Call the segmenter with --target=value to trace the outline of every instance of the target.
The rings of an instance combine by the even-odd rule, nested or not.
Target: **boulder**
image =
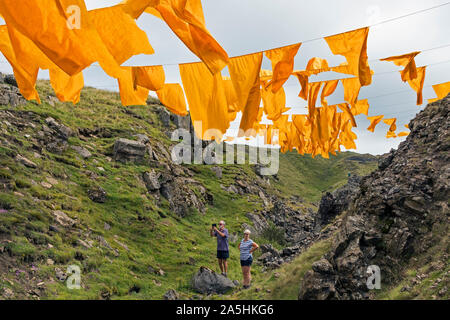
[[[15,158],[15,160],[27,167],[32,168],[37,168],[37,165],[33,162],[26,158],[18,154],[17,154]]]
[[[72,227],[76,222],[65,214],[65,213],[59,210],[54,210],[53,213],[55,220],[58,223],[62,226],[65,227]]]
[[[164,300],[178,300],[180,299],[179,295],[176,290],[171,289],[169,290],[165,293],[163,297],[164,297]]]
[[[162,187],[161,186],[158,180],[159,176],[154,172],[144,172],[143,175],[143,179],[148,191],[152,192],[160,189]]]
[[[106,192],[103,188],[99,187],[93,187],[88,190],[88,197],[93,201],[98,203],[102,203],[106,202],[107,193]]]
[[[91,157],[92,155],[86,148],[79,146],[72,146],[72,149],[76,151],[82,158],[86,159]]]
[[[206,267],[200,267],[199,271],[193,276],[192,281],[192,286],[195,291],[199,293],[206,294],[225,294],[236,286],[231,280],[224,276],[216,273],[210,269]]]
[[[64,125],[59,123],[54,119],[51,117],[49,117],[45,119],[46,124],[52,129],[56,131],[60,138],[64,139],[62,140],[67,140],[69,137],[74,135],[74,131],[70,128]]]
[[[114,148],[114,160],[122,162],[129,162],[127,161],[136,162],[141,162],[144,158],[146,152],[146,148],[145,144],[137,141],[121,138],[115,141]]]

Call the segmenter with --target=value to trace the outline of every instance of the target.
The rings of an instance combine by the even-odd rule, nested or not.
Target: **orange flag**
[[[0,50],[11,65],[20,91],[24,98],[28,100],[36,100],[40,104],[40,99],[35,87],[36,82],[39,68],[34,68],[31,70],[27,70],[22,64],[18,62],[9,37],[7,25],[2,25],[0,28]]]
[[[421,105],[423,102],[423,97],[422,93],[426,72],[426,66],[417,68],[417,78],[412,80],[408,80],[408,83],[411,87],[417,94],[417,105]]]
[[[444,83],[435,85],[432,86],[437,96],[437,98],[431,99],[428,100],[428,103],[431,103],[444,98],[450,93],[450,82],[448,82]]]
[[[219,72],[213,75],[204,63],[191,63],[189,64],[183,64],[179,65],[180,73],[187,100],[188,101],[190,113],[195,132],[198,138],[204,140],[212,140],[221,141],[223,135],[229,127],[228,101],[225,86],[223,82],[222,76]]]
[[[228,69],[230,73],[230,77],[238,99],[238,105],[239,111],[242,111],[242,117],[240,125],[240,134],[244,133],[253,128],[256,121],[261,100],[260,81],[260,71],[263,57],[262,53],[256,53],[254,54],[246,55],[229,59]]]
[[[16,29],[30,40],[56,65],[69,75],[75,75],[97,60],[109,76],[118,77],[121,73],[119,66],[105,46],[91,21],[83,0],[29,0],[25,1],[9,0],[1,0],[0,5],[0,12],[10,29]],[[26,58],[26,54],[22,51],[15,51],[17,62]]]
[[[322,90],[321,97],[321,102],[323,106],[327,106],[328,104],[326,99],[324,99],[332,94],[333,94],[336,89],[338,84],[339,84],[339,80],[331,80],[327,81],[324,81],[325,84]]]
[[[146,33],[138,27],[134,19],[123,11],[122,6],[117,5],[115,6],[92,10],[88,12],[91,21],[99,34],[101,39],[111,54],[119,65],[123,63],[133,56],[140,54],[153,54],[154,51],[148,40]]]
[[[356,104],[361,87],[360,80],[357,78],[346,78],[348,79],[343,79],[341,80],[344,88],[344,98],[352,107]]]
[[[371,71],[368,63],[367,50],[367,39],[369,31],[368,27],[367,27],[339,34],[333,36],[325,37],[325,39],[329,46],[333,54],[337,54],[345,56],[347,63],[344,67],[332,68],[332,71],[341,72],[356,75],[359,79],[361,86],[371,85],[372,77]]]
[[[164,70],[162,66],[137,66],[132,68],[133,83],[135,90],[137,86],[146,88],[153,91],[158,91],[164,87],[165,79],[165,75]]]
[[[145,88],[141,87],[134,88],[132,71],[132,67],[122,67],[122,71],[120,76],[118,77],[118,81],[122,105],[126,106],[133,105],[146,105],[147,97],[148,99],[149,90]]]
[[[378,123],[380,123],[384,115],[377,115],[379,116],[375,116],[367,117],[367,119],[371,122],[369,127],[366,129],[369,131],[374,132],[374,130]]]
[[[84,86],[84,80],[82,72],[73,76],[68,76],[65,72],[58,68],[56,69],[50,69],[49,74],[50,78],[50,82],[55,91],[56,96],[60,101],[67,102],[71,102],[76,105],[80,100],[81,89],[82,90]]]
[[[228,56],[224,49],[220,46],[207,29],[205,23],[201,0],[161,0],[157,1],[151,0],[141,0],[141,5],[139,5],[139,0],[127,1],[123,4],[127,12],[131,12],[135,16],[141,12],[143,6],[148,5],[145,11],[158,17],[164,20],[171,29],[186,46],[205,63],[212,74],[215,74],[223,69],[228,63]]]
[[[158,97],[162,104],[173,113],[181,116],[185,116],[188,114],[186,105],[185,98],[182,87],[177,83],[168,83],[163,86],[163,88],[156,91]]]
[[[271,89],[273,93],[277,92],[283,85],[285,83],[292,73],[294,65],[294,59],[301,45],[301,43],[296,44],[280,48],[265,51],[265,55],[270,59],[272,63],[273,77],[271,83],[272,87]]]
[[[417,78],[417,70],[414,58],[421,52],[413,52],[411,53],[397,56],[393,56],[388,58],[380,59],[380,61],[392,61],[395,65],[404,67],[403,71],[401,73],[401,77],[404,82],[408,80],[412,80]]]
[[[297,77],[301,86],[301,90],[298,96],[306,100],[308,99],[308,89],[309,77],[306,73],[305,71],[301,71],[294,73]]]
[[[362,114],[364,114],[367,116],[368,116],[369,104],[367,99],[363,99],[365,100],[358,100],[354,106],[352,107],[351,111],[354,116]]]

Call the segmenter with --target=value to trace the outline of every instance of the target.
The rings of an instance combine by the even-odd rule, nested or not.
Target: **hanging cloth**
[[[366,129],[369,131],[374,132],[374,130],[378,123],[380,123],[384,115],[377,115],[379,116],[375,116],[367,117],[367,119],[371,122],[368,128]]]
[[[308,99],[308,89],[309,77],[305,71],[300,71],[293,74],[298,78],[298,80],[301,86],[301,90],[298,96],[306,100]]]
[[[80,100],[81,91],[84,86],[84,80],[82,72],[79,73],[73,76],[68,76],[65,72],[58,68],[49,70],[50,82],[55,91],[55,93],[58,99],[63,102],[71,102],[76,105]]]
[[[426,66],[417,68],[417,78],[412,80],[407,80],[410,86],[417,94],[417,100],[416,104],[420,106],[423,102],[423,96],[422,92],[426,73]]]
[[[343,85],[344,89],[344,98],[352,107],[356,104],[361,87],[360,80],[357,78],[348,78],[346,79],[342,79],[341,81]]]
[[[393,56],[388,58],[380,59],[380,61],[392,61],[395,65],[399,66],[403,66],[405,68],[401,71],[401,75],[402,81],[412,80],[417,78],[417,70],[415,62],[415,57],[421,52],[414,52],[406,54],[397,56]]]
[[[313,82],[308,84],[308,114],[310,118],[313,118],[315,113],[316,105],[317,98],[321,87],[323,82]]]
[[[281,117],[283,113],[289,110],[285,105],[286,101],[285,90],[282,88],[275,93],[272,92],[270,84],[268,87],[263,85],[261,91],[262,100],[263,104],[264,112],[269,120],[276,121]]]
[[[141,87],[134,88],[132,71],[132,67],[122,67],[122,72],[118,79],[119,88],[122,105],[126,106],[135,105],[146,105],[147,97],[148,99],[149,90],[145,88]]]
[[[357,127],[356,121],[353,114],[350,109],[348,103],[341,103],[343,104],[338,104],[337,107],[342,110],[347,117],[348,121],[349,120],[353,127]]]
[[[130,58],[135,55],[142,54],[154,54],[154,51],[148,40],[147,34],[137,26],[136,22],[132,17],[125,13],[120,5],[110,7],[102,8],[89,11],[89,18],[99,34],[101,39],[117,63],[121,65]]]
[[[364,99],[362,100],[358,100],[351,110],[352,114],[355,116],[362,114],[368,115],[369,106],[368,99]]]
[[[327,100],[325,98],[333,94],[337,87],[339,83],[339,80],[330,80],[328,81],[324,81],[324,86],[322,90],[321,97],[321,102],[322,106],[327,106],[328,104]]]
[[[212,140],[221,141],[223,135],[229,127],[228,102],[222,76],[219,72],[212,75],[205,63],[192,63],[190,64],[183,64],[179,65],[180,73],[187,100],[189,107],[191,117],[195,132],[198,138],[204,140]]]
[[[176,83],[167,83],[160,89],[156,91],[158,97],[162,104],[171,112],[180,116],[186,116],[188,113],[184,95],[183,90],[180,84]]]
[[[431,103],[444,98],[450,93],[450,82],[448,82],[444,83],[435,85],[432,86],[437,96],[437,98],[431,99],[428,100],[428,103]]]
[[[363,28],[331,36],[324,38],[331,50],[333,54],[343,55],[347,61],[345,68],[341,68],[339,72],[345,71],[344,73],[352,74],[358,77],[360,82],[361,86],[366,86],[371,84],[372,78],[372,74],[368,63],[367,50],[367,39],[369,31],[368,27]]]
[[[204,62],[212,74],[220,72],[228,63],[228,56],[224,49],[220,46],[207,29],[205,23],[201,0],[166,0],[152,1],[145,0],[143,1],[135,0],[124,2],[125,10],[137,18],[141,11],[142,7],[148,6],[145,11],[158,17],[164,20],[171,29],[186,46],[198,57]]]
[[[260,73],[263,56],[262,52],[233,58],[230,58],[228,66],[231,80],[238,98],[238,110],[242,112],[242,116],[239,131],[241,135],[254,127],[255,121],[257,121],[258,112],[261,100],[260,81]]]
[[[148,89],[152,91],[158,91],[164,87],[165,79],[165,74],[164,70],[162,66],[132,66],[133,85],[135,89],[139,86]]]
[[[27,70],[22,64],[17,61],[16,56],[11,43],[8,32],[8,29],[6,25],[2,25],[0,28],[0,50],[7,60],[12,67],[14,75],[18,85],[20,92],[26,100],[35,100],[40,104],[40,99],[38,93],[35,88],[39,68],[34,68],[31,70]]]
[[[294,65],[294,59],[301,45],[301,43],[296,44],[280,48],[265,51],[265,55],[271,60],[272,64],[273,76],[272,81],[268,84],[272,85],[271,89],[273,93],[276,93],[283,85],[288,79],[292,73]]]
[[[119,66],[105,46],[90,19],[83,0],[30,0],[26,1],[8,0],[1,0],[0,5],[0,12],[10,29],[16,29],[30,40],[56,65],[69,75],[75,75],[94,62],[98,61],[107,74],[113,77],[118,77],[121,73]],[[14,48],[17,61],[25,59],[23,53]],[[77,7],[77,15],[69,9]]]
[[[305,70],[308,74],[309,75],[315,75],[319,73],[324,72],[330,71],[327,60],[318,57],[314,57],[309,60]]]

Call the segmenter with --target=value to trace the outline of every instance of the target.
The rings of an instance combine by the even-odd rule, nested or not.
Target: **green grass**
[[[251,289],[238,292],[231,298],[238,299],[253,299],[258,300],[262,299],[285,300],[297,300],[300,285],[306,272],[311,269],[312,263],[320,259],[331,247],[331,240],[323,240],[313,245],[288,264],[284,264],[278,269],[262,273],[257,269],[253,274],[252,285]],[[256,291],[257,287],[260,290]]]

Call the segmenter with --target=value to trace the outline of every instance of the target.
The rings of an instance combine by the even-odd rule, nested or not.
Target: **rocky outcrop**
[[[130,161],[131,162],[142,162],[144,158],[146,152],[146,148],[145,144],[140,142],[123,138],[119,138],[119,139],[115,141],[114,148],[114,160],[125,163]]]
[[[18,88],[11,86],[7,84],[0,83],[0,105],[9,105],[13,107],[14,107],[25,102],[25,100],[21,95],[18,89]]]
[[[196,292],[204,294],[224,294],[235,287],[235,284],[231,280],[224,276],[216,273],[210,269],[206,267],[200,267],[199,271],[193,276],[192,281],[192,287]]]
[[[321,199],[316,217],[315,218],[315,222],[317,229],[327,225],[337,216],[344,212],[347,208],[350,202],[353,200],[359,189],[359,184],[362,178],[356,175],[351,175],[348,180],[347,184],[331,193],[327,192]]]
[[[341,228],[334,239],[332,249],[306,274],[299,293],[299,299],[364,299],[369,297],[369,290],[366,284],[368,266],[375,265],[380,268],[382,285],[392,284],[399,280],[400,271],[409,261],[412,255],[419,256],[441,241],[448,232],[448,226],[445,233],[436,231],[449,223],[448,200],[450,196],[450,160],[449,156],[450,144],[449,130],[450,126],[450,96],[429,105],[412,120],[409,125],[411,132],[405,141],[400,144],[397,151],[392,151],[381,159],[378,170],[361,180],[360,189],[355,198],[349,205]]]

